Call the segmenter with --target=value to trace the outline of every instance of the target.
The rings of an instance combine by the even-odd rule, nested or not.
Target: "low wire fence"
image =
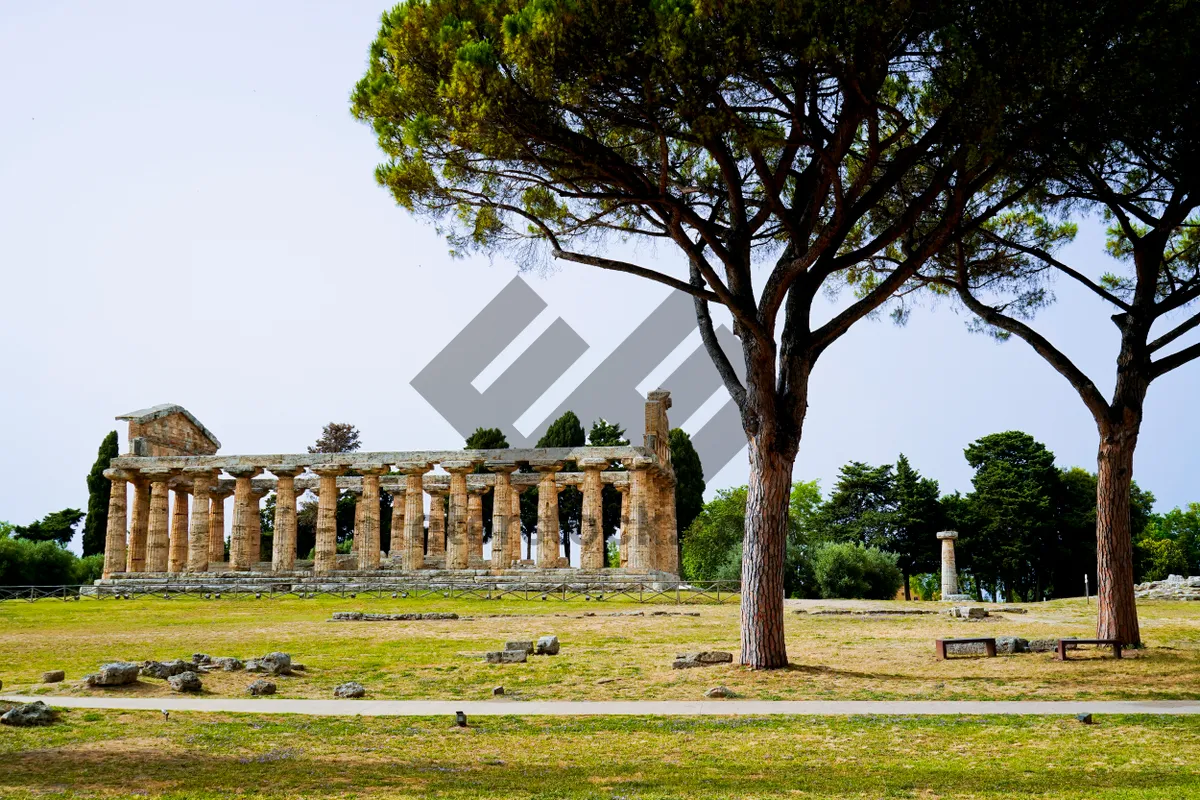
[[[205,601],[296,598],[303,599],[334,598],[451,599],[550,601],[627,602],[646,604],[710,604],[737,603],[740,597],[740,584],[736,581],[691,582],[669,583],[665,582],[543,583],[535,582],[506,585],[487,585],[447,582],[373,582],[369,585],[319,586],[231,582],[220,585],[179,582],[120,585],[0,586],[0,602],[170,600],[176,598],[197,598]]]

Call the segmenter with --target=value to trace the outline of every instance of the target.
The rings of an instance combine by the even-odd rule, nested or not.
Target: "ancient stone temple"
[[[115,459],[105,474],[112,483],[102,584],[161,579],[167,582],[242,576],[303,579],[346,575],[418,580],[432,576],[516,576],[554,572],[672,579],[678,574],[674,478],[669,451],[668,391],[648,394],[644,446],[265,455],[215,455],[220,443],[198,420],[179,406],[165,405],[121,416],[130,423],[129,454]],[[559,493],[570,485],[583,493],[578,568],[571,568],[560,547]],[[601,496],[605,485],[618,489],[621,498],[620,567],[606,568]],[[311,562],[296,550],[297,501],[307,491],[317,495],[316,543]],[[337,552],[337,498],[348,491],[358,496],[350,554]],[[538,510],[531,557],[523,560],[519,493],[537,486]],[[275,494],[271,552],[261,552],[261,507],[269,494]],[[390,549],[381,551],[380,493],[385,491],[393,498]],[[485,494],[492,496],[490,552],[485,559],[482,507]],[[227,558],[225,543],[226,519],[231,523]]]

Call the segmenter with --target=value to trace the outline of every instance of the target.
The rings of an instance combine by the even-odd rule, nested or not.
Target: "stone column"
[[[509,544],[508,533],[510,524],[512,503],[511,498],[511,475],[517,468],[515,464],[510,463],[488,464],[488,469],[495,474],[495,481],[493,501],[491,555],[491,568],[496,569],[508,569],[512,562],[508,560]]]
[[[184,474],[192,479],[192,505],[191,520],[187,546],[186,571],[193,573],[208,571],[209,558],[210,512],[210,492],[218,471],[207,468],[193,468],[184,469]]]
[[[661,505],[657,470],[653,467],[646,469],[646,476],[644,484],[646,516],[643,534],[645,545],[643,567],[652,570],[657,569],[658,550],[660,541]]]
[[[548,464],[535,465],[535,470],[542,474],[538,486],[537,553],[536,563],[539,568],[555,568],[558,564],[560,539],[558,504],[558,488],[554,477],[563,466],[560,461]]]
[[[624,568],[628,565],[630,534],[630,489],[629,484],[615,486],[621,497],[620,529],[619,546],[619,561],[620,567]]]
[[[447,520],[447,547],[446,568],[451,569],[467,569],[469,553],[468,532],[468,506],[466,476],[473,468],[474,464],[468,461],[442,462],[441,467],[450,473],[450,497],[449,516]]]
[[[144,476],[138,476],[131,479],[134,490],[132,517],[130,525],[128,556],[128,572],[143,572],[146,568],[146,558],[150,501],[150,483]]]
[[[336,482],[337,477],[345,473],[346,467],[342,465],[322,465],[311,468],[319,476],[318,507],[315,550],[313,568],[314,574],[328,574],[337,567],[337,533],[336,510],[339,493]]]
[[[959,594],[956,566],[955,549],[955,541],[959,535],[956,531],[943,531],[936,534],[941,543],[941,594],[943,600]]]
[[[406,498],[407,492],[406,487],[402,481],[400,486],[390,491],[392,495],[392,511],[389,555],[393,566],[398,566],[403,560],[405,529]]]
[[[657,563],[658,569],[675,575],[679,574],[678,533],[677,526],[675,492],[676,481],[673,474],[663,474],[659,479],[660,516],[659,547]]]
[[[650,537],[648,504],[649,500],[648,484],[650,477],[648,469],[653,462],[650,458],[638,456],[632,459],[632,468],[630,472],[630,489],[628,498],[630,507],[628,557],[628,568],[643,570],[651,568],[649,556]]]
[[[428,529],[428,541],[427,552],[430,557],[444,557],[446,550],[446,526],[445,499],[447,494],[446,490],[430,488],[427,492],[430,496],[430,505]]]
[[[249,518],[249,528],[247,532],[247,541],[249,565],[249,569],[256,570],[258,564],[262,561],[261,544],[261,500],[269,493],[268,489],[251,488],[251,514]]]
[[[378,569],[380,564],[380,477],[385,471],[383,464],[355,467],[362,476],[362,495],[359,501],[361,508],[360,527],[356,526],[355,540],[359,545],[359,569]]]
[[[103,475],[111,481],[102,578],[107,579],[113,574],[125,571],[127,567],[127,483],[128,473],[115,469],[106,469]]]
[[[168,481],[172,474],[169,470],[156,471],[144,470],[150,484],[150,504],[146,543],[146,572],[166,572],[168,567],[169,527],[169,494]]]
[[[250,466],[233,466],[225,469],[235,480],[233,519],[231,529],[229,552],[230,570],[248,570],[250,566],[249,536],[251,523],[251,511],[250,507],[252,490],[251,479],[261,472],[261,468]]]
[[[295,485],[295,476],[302,472],[303,468],[281,465],[268,466],[269,471],[277,477],[276,494],[276,502],[272,548],[272,572],[285,572],[294,570],[296,557],[297,516]]]
[[[232,493],[229,489],[219,487],[213,489],[210,493],[210,507],[208,537],[208,561],[210,565],[224,563],[226,559],[225,554],[225,521],[224,517],[225,501]]]
[[[419,570],[424,568],[424,502],[423,477],[433,466],[429,463],[410,464],[399,465],[406,478],[404,543],[403,548],[403,569],[408,570]]]
[[[508,555],[508,566],[523,560],[521,547],[522,535],[521,504],[520,500],[521,494],[529,487],[510,485],[511,513],[509,524],[508,543],[509,548]]]
[[[470,486],[468,490],[468,568],[481,568],[483,559],[483,507],[482,502],[483,496],[488,490],[488,486]]]
[[[579,460],[578,464],[584,473],[582,489],[582,498],[580,558],[580,568],[587,570],[598,570],[604,567],[604,546],[601,471],[609,465],[607,459],[585,458]]]
[[[189,538],[189,497],[187,491],[178,487],[173,490],[174,498],[169,542],[168,571],[172,573],[179,573],[186,567]]]

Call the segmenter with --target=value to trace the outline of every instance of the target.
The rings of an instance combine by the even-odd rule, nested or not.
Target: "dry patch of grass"
[[[706,649],[738,650],[738,609],[734,606],[643,606],[613,603],[381,599],[290,598],[205,601],[198,599],[0,603],[0,676],[6,692],[170,694],[165,682],[146,678],[129,688],[98,690],[81,686],[78,679],[105,661],[187,658],[194,652],[251,657],[282,649],[309,668],[304,676],[277,679],[281,697],[330,697],[333,686],[351,679],[364,683],[373,697],[403,699],[484,699],[498,683],[517,699],[697,699],[712,685],[724,684],[743,698],[761,699],[1200,699],[1200,603],[1147,602],[1139,605],[1146,647],[1118,662],[1098,652],[1080,652],[1064,664],[1045,654],[936,660],[932,640],[938,636],[1017,635],[1028,638],[1093,635],[1095,609],[1075,600],[1029,605],[1027,615],[999,614],[980,622],[953,621],[943,615],[901,616],[830,616],[789,613],[795,607],[903,608],[905,604],[789,602],[787,630],[791,669],[756,673],[736,666],[676,671],[669,667],[675,652]],[[478,656],[510,639],[527,639],[550,633],[558,634],[563,648],[557,657],[538,657],[523,665],[487,665]],[[342,609],[376,612],[455,611],[464,617],[453,621],[330,622],[331,613]],[[205,691],[220,696],[241,695],[256,676],[239,673],[210,673],[205,679]],[[36,684],[43,670],[65,668],[69,681],[45,687]],[[700,616],[653,616],[655,611],[698,611]],[[644,611],[644,616],[606,616],[618,612]]]

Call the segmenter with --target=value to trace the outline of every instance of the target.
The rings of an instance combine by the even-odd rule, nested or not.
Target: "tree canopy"
[[[110,499],[112,483],[103,474],[104,470],[108,469],[112,459],[119,455],[119,439],[116,431],[111,431],[102,441],[95,461],[87,477],[88,498],[87,515],[83,529],[82,544],[82,553],[86,556],[104,552],[107,532],[108,504]]]
[[[309,453],[345,453],[357,451],[361,447],[360,434],[357,428],[353,424],[332,422],[325,425],[321,435],[314,444],[307,448]]]

